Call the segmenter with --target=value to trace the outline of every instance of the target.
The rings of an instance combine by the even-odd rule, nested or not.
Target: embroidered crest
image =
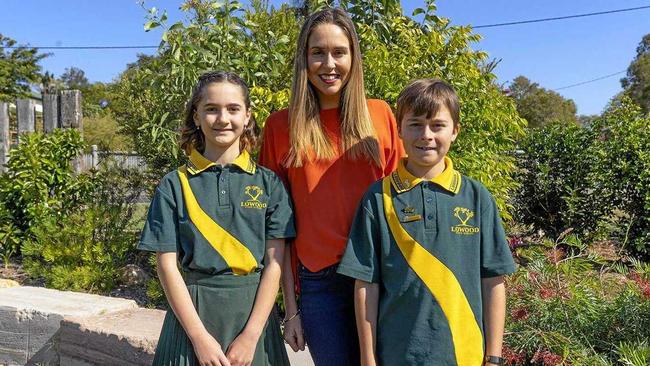
[[[254,185],[246,186],[244,192],[250,199],[241,202],[241,207],[247,208],[264,209],[267,207],[267,202],[259,202],[259,197],[263,194],[263,190],[258,186]]]
[[[474,211],[467,208],[461,207],[455,207],[453,212],[453,216],[459,220],[460,224],[451,227],[451,231],[456,234],[461,235],[472,235],[477,233],[480,231],[479,227],[470,225],[467,223],[475,216]]]

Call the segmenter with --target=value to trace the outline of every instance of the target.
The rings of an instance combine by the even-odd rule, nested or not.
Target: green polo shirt
[[[281,180],[271,171],[254,163],[248,153],[244,152],[232,163],[222,167],[207,159],[198,152],[193,150],[186,165],[164,176],[155,192],[141,237],[138,249],[149,251],[177,252],[183,271],[197,271],[209,274],[220,274],[224,273],[245,274],[262,269],[267,239],[291,238],[295,236],[293,213],[288,194]]]
[[[404,160],[391,175],[373,184],[363,198],[355,216],[346,250],[338,269],[339,273],[364,281],[379,284],[380,291],[377,330],[377,357],[381,365],[448,365],[473,366],[482,364],[484,349],[481,286],[481,279],[512,273],[515,268],[494,199],[482,184],[464,176],[454,170],[452,161],[446,157],[446,168],[440,175],[430,181],[414,177],[404,168]]]

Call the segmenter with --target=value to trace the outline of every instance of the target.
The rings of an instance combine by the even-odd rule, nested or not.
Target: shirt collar
[[[396,170],[391,175],[391,181],[395,190],[399,193],[405,192],[410,190],[422,182],[433,182],[451,193],[456,194],[460,191],[461,183],[461,174],[453,168],[453,161],[448,157],[444,156],[445,168],[441,174],[429,180],[413,176],[406,168],[405,164],[408,158],[405,158],[400,161]]]
[[[193,175],[198,174],[213,166],[217,166],[216,163],[206,158],[194,148],[189,155],[189,159],[187,164],[188,172]],[[236,166],[245,172],[251,174],[255,174],[256,167],[249,154],[245,149],[231,164]]]

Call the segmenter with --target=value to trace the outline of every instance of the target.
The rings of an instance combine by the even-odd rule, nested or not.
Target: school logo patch
[[[460,224],[451,227],[452,232],[458,235],[473,235],[479,233],[480,230],[479,227],[473,226],[467,223],[474,217],[474,211],[463,207],[455,207],[453,212],[453,216],[459,220]]]
[[[244,193],[249,197],[249,199],[241,202],[241,207],[247,208],[264,209],[267,207],[267,202],[259,202],[259,197],[263,194],[263,190],[258,186],[250,185],[245,187]]]

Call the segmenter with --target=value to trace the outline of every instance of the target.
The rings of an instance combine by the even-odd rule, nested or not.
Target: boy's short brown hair
[[[442,105],[446,106],[452,118],[455,128],[459,123],[459,117],[460,109],[458,97],[452,86],[439,79],[428,78],[430,79],[419,79],[412,82],[402,90],[397,100],[397,108],[396,115],[398,126],[401,126],[402,120],[406,114],[410,111],[417,116],[426,114],[426,119],[436,115]]]

